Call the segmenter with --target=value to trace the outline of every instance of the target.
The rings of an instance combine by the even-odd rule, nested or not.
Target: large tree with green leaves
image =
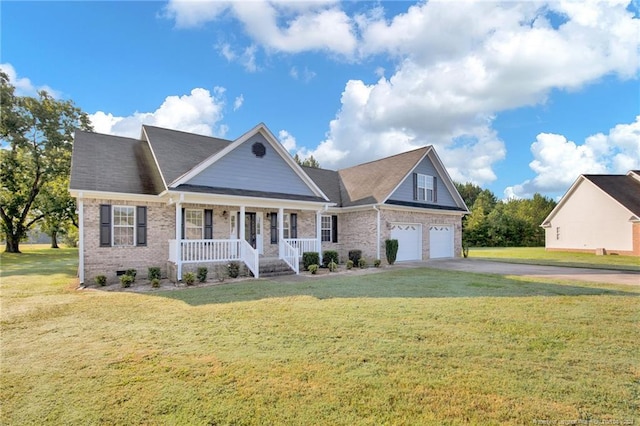
[[[33,225],[46,218],[55,227],[55,214],[64,220],[66,214],[62,211],[73,212],[76,206],[70,206],[67,191],[70,167],[73,133],[76,128],[90,130],[91,126],[88,116],[74,105],[72,101],[58,101],[42,90],[37,97],[16,96],[15,89],[4,72],[0,72],[0,228],[6,240],[6,252],[19,253],[19,244]]]

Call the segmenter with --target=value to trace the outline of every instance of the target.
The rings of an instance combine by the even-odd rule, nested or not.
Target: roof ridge
[[[397,157],[410,154],[420,150],[428,150],[433,145],[424,145],[424,146],[414,149],[389,156],[377,159],[378,160],[373,160],[337,170],[338,171],[346,170],[358,167],[375,163],[388,160]]]
[[[229,142],[233,142],[232,140],[224,138],[196,133],[183,130],[172,129],[164,127],[157,126],[145,124],[141,124],[143,128],[151,128],[172,132],[186,134],[192,136],[198,136],[200,137],[213,139],[225,141]]]

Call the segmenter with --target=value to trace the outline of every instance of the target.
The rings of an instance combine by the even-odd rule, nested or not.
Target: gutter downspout
[[[380,217],[380,211],[378,207],[379,206],[373,205],[373,209],[377,212],[377,218],[376,223],[377,227],[376,232],[376,246],[377,252],[376,256],[377,259],[381,259],[381,255],[380,240],[381,236]]]
[[[79,242],[78,240],[79,252],[79,259],[78,268],[79,284],[83,285],[85,281],[84,260],[84,205],[82,192],[80,192],[77,197],[78,205],[77,204],[78,209],[77,213],[79,218],[78,222]]]

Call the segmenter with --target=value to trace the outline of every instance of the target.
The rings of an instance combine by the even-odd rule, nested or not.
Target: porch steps
[[[259,277],[269,277],[285,275],[291,275],[295,273],[284,260],[276,258],[267,258],[261,257],[259,261]]]

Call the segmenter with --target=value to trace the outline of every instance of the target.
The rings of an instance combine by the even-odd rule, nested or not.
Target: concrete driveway
[[[459,258],[455,259],[438,259],[420,263],[419,265],[440,269],[470,272],[533,277],[539,277],[602,283],[630,285],[640,286],[640,273],[623,271],[555,266],[543,266],[471,259]]]

